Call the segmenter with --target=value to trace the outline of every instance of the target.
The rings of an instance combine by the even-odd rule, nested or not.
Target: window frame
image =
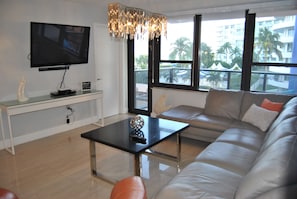
[[[260,67],[258,66],[268,67],[272,66],[279,67],[290,67],[297,68],[297,62],[295,63],[276,62],[259,62],[253,61],[253,57],[252,58],[251,56],[250,71],[251,69],[249,76],[249,80],[251,83],[252,73],[252,68],[255,66]],[[254,36],[256,24],[256,15],[255,13],[253,14],[249,14],[247,15],[251,16],[254,24],[253,35],[252,39],[253,45],[251,46],[254,46],[255,36]],[[253,91],[256,92],[266,92],[264,88],[265,87],[265,83],[264,83],[263,87],[263,91]],[[249,86],[248,91],[250,91],[250,83],[244,86]],[[251,55],[252,56],[253,56],[253,49],[252,48]],[[271,75],[275,73],[267,73],[269,76],[269,74]],[[297,31],[297,27],[295,27],[295,31]],[[291,51],[293,54],[293,47],[292,45],[292,51]],[[294,19],[297,20],[297,17]],[[294,95],[295,94],[296,96],[296,93],[292,94]],[[296,15],[295,16],[297,16],[297,13]],[[267,13],[266,15],[268,15]],[[264,74],[266,75],[266,73]],[[263,81],[265,82],[265,80]],[[296,22],[295,23],[296,25]]]
[[[201,29],[202,15],[195,15],[193,18],[194,25],[193,30],[193,51],[192,60],[188,61],[168,60],[160,60],[161,44],[161,37],[153,40],[151,42],[150,48],[153,50],[151,58],[152,69],[150,72],[149,76],[152,80],[150,84],[151,87],[157,87],[178,89],[198,91],[206,91],[208,90],[199,89],[200,75],[200,59],[201,59],[199,51],[200,51],[201,39]],[[257,66],[262,66],[297,67],[297,63],[289,63],[253,62],[253,53],[254,47],[256,18],[256,13],[249,13],[249,10],[245,10],[245,15],[244,40],[242,60],[241,83],[240,90],[250,91],[251,82],[252,74],[252,67],[256,65]],[[191,81],[190,85],[185,85],[170,83],[162,83],[159,81],[160,73],[160,63],[187,63],[191,64]]]
[[[195,51],[196,53],[195,40],[196,42],[195,35],[195,25],[194,25],[193,30],[193,53],[192,60],[161,60],[161,36],[159,39],[155,39],[155,46],[154,51],[158,53],[155,56],[154,67],[154,80],[152,84],[152,86],[158,87],[171,88],[178,89],[191,90],[195,90],[195,71],[195,66],[194,57],[198,56],[198,49],[196,55]],[[186,85],[170,83],[163,83],[159,81],[160,75],[160,67],[159,67],[161,63],[187,63],[191,65],[191,75],[190,85]],[[195,24],[195,17],[197,16],[194,16],[194,24]]]

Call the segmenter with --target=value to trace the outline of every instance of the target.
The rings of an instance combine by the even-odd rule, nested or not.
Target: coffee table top
[[[88,132],[81,134],[81,137],[86,139],[110,146],[134,154],[142,152],[148,149],[157,144],[163,140],[175,134],[180,132],[189,126],[189,124],[180,122],[157,118],[147,117],[149,116],[140,115],[144,120],[144,125],[141,130],[143,134],[146,139],[146,143],[137,143],[130,137],[130,133],[134,131],[129,125],[131,118],[126,119]]]

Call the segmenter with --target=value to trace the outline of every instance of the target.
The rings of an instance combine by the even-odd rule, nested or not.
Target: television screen
[[[41,23],[35,22],[31,22],[31,67],[36,67],[77,64],[88,63],[89,40],[90,34],[90,27],[57,24]]]

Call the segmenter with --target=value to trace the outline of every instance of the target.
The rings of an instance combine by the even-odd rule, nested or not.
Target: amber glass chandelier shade
[[[108,5],[108,29],[111,36],[119,38],[131,39],[138,38],[136,39],[143,38],[145,34],[148,34],[149,39],[159,38],[162,35],[167,37],[167,17],[163,15],[159,14],[151,13],[142,9],[137,8],[127,7],[118,3],[112,3]]]

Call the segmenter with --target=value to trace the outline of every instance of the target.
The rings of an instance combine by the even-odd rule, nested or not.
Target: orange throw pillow
[[[277,102],[273,102],[266,98],[265,98],[262,103],[261,106],[261,107],[266,109],[269,110],[274,111],[281,112],[283,105],[283,103]]]

